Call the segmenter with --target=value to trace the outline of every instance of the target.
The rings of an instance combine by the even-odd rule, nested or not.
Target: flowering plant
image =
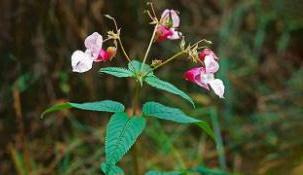
[[[169,63],[177,58],[186,56],[198,66],[189,70],[185,73],[185,80],[196,84],[207,90],[212,89],[216,95],[223,99],[224,95],[224,87],[223,83],[220,79],[216,79],[214,75],[219,69],[218,58],[214,52],[207,47],[211,42],[204,39],[192,44],[186,44],[185,37],[181,32],[177,31],[180,24],[179,12],[169,9],[164,10],[159,20],[157,16],[151,3],[150,5],[151,9],[146,11],[151,20],[151,24],[154,25],[153,33],[145,54],[142,61],[131,59],[126,52],[120,37],[120,30],[115,19],[108,15],[104,15],[114,22],[115,30],[107,32],[107,37],[105,41],[99,33],[95,32],[87,37],[84,42],[85,51],[77,50],[72,54],[71,59],[72,71],[80,73],[89,71],[93,65],[112,60],[116,55],[118,48],[121,50],[128,63],[127,67],[107,67],[99,69],[99,73],[111,75],[120,78],[131,78],[135,80],[136,86],[132,100],[131,111],[127,113],[122,103],[110,100],[82,103],[65,103],[55,105],[43,112],[42,117],[47,113],[69,108],[75,108],[93,111],[114,113],[111,117],[106,129],[105,152],[105,160],[101,165],[101,169],[106,175],[124,174],[123,170],[116,165],[134,144],[146,126],[146,119],[150,117],[186,124],[195,124],[203,129],[209,135],[213,138],[213,133],[207,122],[188,116],[178,108],[170,107],[154,101],[144,103],[140,110],[140,102],[141,90],[146,84],[157,89],[162,90],[177,95],[190,103],[195,107],[192,98],[172,84],[162,80],[157,77],[154,72],[159,68]],[[170,40],[177,40],[180,39],[180,51],[169,58],[162,60],[153,60],[150,65],[146,63],[149,56],[150,49],[154,43],[158,43]],[[105,49],[103,46],[108,41],[112,41],[113,44]],[[136,164],[134,174],[140,174]],[[146,174],[156,174],[154,170]]]

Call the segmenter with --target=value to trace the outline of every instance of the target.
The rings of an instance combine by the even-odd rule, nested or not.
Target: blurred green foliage
[[[303,141],[301,137],[303,129],[302,115],[303,111],[303,50],[301,42],[303,38],[303,0],[153,0],[159,15],[164,8],[174,8],[181,12],[181,29],[189,42],[204,38],[214,41],[213,48],[221,59],[220,77],[225,81],[227,94],[225,100],[220,100],[200,88],[186,82],[181,78],[184,71],[193,66],[185,58],[175,62],[170,66],[158,71],[160,77],[176,84],[181,89],[191,93],[198,105],[196,111],[176,97],[168,94],[161,95],[150,88],[145,89],[146,96],[141,101],[152,100],[174,103],[174,105],[187,109],[187,114],[210,121],[216,133],[215,143],[197,128],[192,126],[183,126],[151,120],[151,125],[140,139],[140,162],[144,162],[142,170],[155,169],[170,171],[201,167],[202,174],[212,168],[219,168],[235,174],[290,174],[299,175],[303,173]],[[103,33],[113,28],[112,23],[104,18],[103,14],[110,14],[116,18],[122,27],[122,38],[131,57],[142,58],[152,28],[148,24],[148,18],[143,12],[146,7],[146,1],[134,0],[130,1],[114,0],[110,1],[100,0],[47,0],[43,1],[29,0],[1,0],[0,5],[0,68],[2,72],[0,76],[0,174],[99,174],[99,164],[104,160],[103,141],[106,118],[96,113],[69,111],[55,114],[43,120],[39,118],[41,113],[47,106],[62,101],[89,101],[112,99],[129,103],[130,99],[127,91],[133,90],[133,84],[125,80],[119,81],[114,78],[97,74],[98,68],[108,66],[127,65],[121,54],[111,62],[96,66],[89,73],[81,74],[71,73],[70,55],[77,48],[83,48],[83,39],[89,34],[95,31]],[[177,48],[178,42],[166,42],[154,47],[151,54],[153,58],[162,59],[170,55]],[[127,156],[122,160],[121,167],[126,167],[126,172],[130,172],[131,159]]]

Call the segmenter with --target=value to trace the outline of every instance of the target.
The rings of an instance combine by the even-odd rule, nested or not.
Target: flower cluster
[[[219,69],[219,65],[218,63],[219,59],[214,52],[207,48],[205,49],[199,53],[199,58],[204,64],[204,65],[200,67],[196,67],[189,70],[185,73],[185,78],[186,80],[194,83],[202,87],[207,90],[210,90],[209,86],[214,92],[217,95],[221,98],[224,98],[224,85],[221,79],[215,79],[214,73],[215,74]]]
[[[73,71],[76,72],[82,73],[87,71],[91,69],[93,64],[93,62],[104,62],[112,59],[116,54],[116,47],[108,47],[105,51],[102,47],[103,43],[103,38],[99,33],[95,32],[94,33],[90,35],[85,39],[84,44],[86,48],[85,52],[84,52],[80,50],[76,50],[72,55],[71,60]]]
[[[159,60],[153,60],[151,65],[156,69],[164,65],[172,60],[176,57],[185,53],[191,57],[195,63],[201,63],[201,67],[196,67],[189,70],[185,73],[185,79],[202,87],[207,90],[212,89],[220,98],[224,98],[224,85],[221,79],[215,79],[215,74],[219,69],[219,65],[218,63],[219,59],[213,51],[199,44],[204,41],[210,45],[211,41],[201,40],[194,44],[187,47],[185,47],[185,43],[184,36],[177,30],[180,25],[180,18],[177,11],[170,9],[164,10],[159,21],[152,7],[153,16],[148,10],[148,13],[152,20],[151,24],[155,24],[154,33],[149,46],[144,57],[142,66],[144,65],[152,44],[154,41],[159,43],[168,40],[174,40],[183,38],[180,45],[181,51],[165,61]],[[78,50],[73,53],[71,58],[73,71],[81,73],[85,72],[91,69],[94,62],[104,62],[112,59],[116,55],[117,47],[108,47],[105,51],[102,47],[104,41],[102,36],[96,32],[87,37],[84,42],[85,48],[86,48],[85,52]],[[118,29],[115,19],[108,15],[104,15],[109,19],[113,20],[116,28],[116,34],[112,31],[108,32],[108,40],[119,41],[120,47],[128,61],[131,61],[123,47],[120,38],[120,29]],[[201,52],[197,51],[204,48]]]

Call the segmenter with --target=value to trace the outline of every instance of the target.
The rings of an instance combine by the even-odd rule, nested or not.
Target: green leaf
[[[205,131],[205,132],[213,138],[214,138],[214,134],[207,122],[196,119],[191,117],[187,115],[179,109],[177,108],[168,107],[159,103],[155,102],[148,102],[143,105],[143,114],[146,116],[150,116],[158,118],[165,120],[173,121],[175,122],[188,124],[191,123],[195,124]]]
[[[176,171],[166,172],[154,171],[150,171],[144,174],[147,175],[181,175],[184,173]]]
[[[199,127],[205,132],[214,140],[215,140],[215,136],[213,131],[207,122],[203,121],[199,121],[201,122],[194,123]]]
[[[151,86],[155,88],[169,92],[179,96],[188,101],[195,107],[195,105],[191,97],[190,97],[185,93],[176,87],[172,84],[168,82],[161,80],[155,76],[149,76],[145,78],[145,82]]]
[[[106,163],[102,163],[100,168],[101,168],[102,171],[107,175],[124,175],[124,174],[123,170],[119,167],[118,166]]]
[[[79,109],[92,111],[107,112],[111,112],[115,113],[118,112],[122,112],[126,109],[125,108],[121,103],[114,101],[109,100],[106,100],[102,101],[93,102],[85,103],[74,103],[66,102],[68,103],[57,104],[47,109],[42,113],[41,118],[42,118],[47,114],[53,112],[59,111],[64,109],[75,108]]]
[[[144,104],[143,108],[143,112],[145,116],[151,116],[166,120],[168,120],[180,123],[195,123],[200,122],[200,120],[190,117],[183,113],[180,109],[176,108],[168,107],[156,102],[148,102]]]
[[[115,76],[121,78],[131,77],[134,76],[133,72],[127,69],[118,67],[105,67],[107,68],[102,68],[98,71],[101,73],[104,73]]]
[[[191,170],[192,172],[196,172],[202,175],[227,175],[229,174],[225,172],[218,169],[212,169],[202,166],[200,166],[196,168]]]
[[[138,137],[142,132],[144,130],[145,126],[146,123],[144,118],[142,117],[132,116],[134,117],[128,117],[126,113],[115,113],[111,118],[107,126],[106,133],[105,150],[106,158],[106,162],[110,164],[115,164],[122,158],[135,142]]]
[[[132,60],[128,65],[129,70],[136,74],[140,72],[141,67],[142,63],[136,60]],[[151,72],[147,75],[149,76],[153,75],[152,69],[149,65],[145,64],[144,63],[143,70],[142,69],[143,73]]]

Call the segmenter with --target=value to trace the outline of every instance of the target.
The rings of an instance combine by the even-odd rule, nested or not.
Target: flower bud
[[[211,49],[206,48],[199,53],[199,57],[201,61],[205,61],[204,60],[206,56],[210,56],[214,59],[217,60],[219,59],[216,55]]]
[[[109,55],[109,59],[111,60],[115,57],[117,52],[117,48],[112,46],[110,47],[109,48],[108,46],[107,51]]]

